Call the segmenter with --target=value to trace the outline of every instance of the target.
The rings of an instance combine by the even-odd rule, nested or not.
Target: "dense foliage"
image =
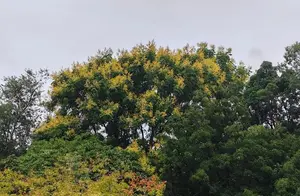
[[[138,150],[138,146],[133,144],[126,150],[111,147],[98,140],[96,137],[89,135],[76,136],[73,140],[53,139],[49,141],[42,140],[34,142],[26,154],[10,162],[10,169],[6,168],[0,176],[0,193],[13,194],[46,195],[79,195],[83,194],[90,195],[118,195],[122,194],[129,195],[138,194],[143,195],[147,194],[152,195],[162,195],[165,185],[151,170],[148,159],[144,157]]]
[[[285,196],[300,195],[300,138],[299,134],[300,118],[300,43],[296,43],[286,48],[283,62],[276,66],[265,60],[254,74],[242,64],[237,64],[232,57],[231,49],[219,48],[202,43],[194,47],[189,46],[175,50],[156,46],[153,41],[145,45],[138,45],[129,51],[123,50],[115,54],[110,50],[101,51],[86,62],[75,64],[71,67],[54,73],[48,99],[45,105],[50,113],[41,123],[41,89],[46,73],[27,71],[25,75],[5,79],[1,89],[0,116],[0,169],[0,195],[163,195],[260,196]]]
[[[153,147],[155,138],[161,133],[167,118],[180,111],[194,99],[195,95],[214,96],[218,91],[218,87],[226,83],[237,82],[244,82],[247,73],[240,67],[235,67],[228,55],[230,51],[220,50],[216,52],[203,44],[196,48],[187,46],[182,49],[174,51],[167,48],[157,48],[152,42],[145,46],[141,45],[137,46],[130,51],[120,51],[118,56],[114,59],[113,54],[110,50],[101,52],[86,63],[80,64],[75,64],[72,68],[64,70],[54,75],[52,84],[50,105],[52,110],[67,118],[77,119],[75,132],[91,131],[96,134],[106,134],[110,144],[125,147],[130,144],[133,139],[141,139],[146,150]]]

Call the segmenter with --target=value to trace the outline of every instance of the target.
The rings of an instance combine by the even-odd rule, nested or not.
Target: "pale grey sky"
[[[22,0],[0,0],[0,77],[20,73],[26,68],[48,68],[52,70],[58,70],[62,67],[70,66],[75,61],[83,61],[104,47],[119,48],[130,48],[139,43],[146,43],[150,40],[154,39],[158,45],[169,46],[173,48],[181,47],[188,43],[192,45],[204,41],[210,44],[220,45],[233,48],[233,55],[238,61],[242,60],[256,69],[262,60],[269,60],[275,63],[281,60],[285,47],[300,39],[299,12],[300,0]]]

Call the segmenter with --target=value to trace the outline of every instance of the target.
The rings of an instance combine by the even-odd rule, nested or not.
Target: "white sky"
[[[220,45],[233,48],[233,55],[236,60],[241,60],[256,69],[263,60],[268,60],[276,63],[281,60],[284,52],[284,47],[300,39],[299,11],[300,5],[300,0],[183,0],[55,0],[0,0],[0,77],[22,73],[25,68],[48,68],[53,71],[69,66],[75,61],[85,61],[87,57],[95,54],[97,50],[106,47],[110,47],[115,50],[119,48],[130,48],[139,43],[146,43],[154,38],[157,44],[174,48],[181,47],[188,43],[192,45],[204,41],[210,44]]]

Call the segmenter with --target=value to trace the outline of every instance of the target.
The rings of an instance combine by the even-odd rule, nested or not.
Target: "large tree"
[[[162,128],[169,116],[180,113],[182,109],[193,102],[198,102],[204,97],[222,97],[225,92],[221,93],[217,89],[222,85],[226,86],[234,81],[234,84],[243,83],[247,77],[246,69],[236,66],[230,56],[231,49],[226,50],[222,48],[218,50],[205,44],[200,44],[196,47],[187,46],[181,49],[175,50],[161,47],[157,48],[154,42],[144,45],[138,45],[130,51],[121,51],[114,57],[112,50],[106,50],[91,58],[85,63],[77,64],[70,68],[57,73],[53,77],[50,107],[57,115],[66,118],[77,118],[79,125],[75,131],[91,131],[96,134],[103,133],[112,144],[126,147],[134,139],[141,138],[142,145],[147,149],[151,149],[155,142],[155,138],[162,133]],[[47,128],[38,132],[47,132]],[[55,116],[52,122],[57,121]]]

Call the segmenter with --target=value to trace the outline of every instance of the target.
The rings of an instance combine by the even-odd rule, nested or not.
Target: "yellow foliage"
[[[162,195],[166,183],[160,181],[154,174],[149,178],[143,178],[132,172],[114,172],[104,175],[99,179],[95,181],[89,179],[81,180],[76,179],[74,171],[64,167],[55,167],[57,168],[47,169],[42,176],[37,176],[33,174],[26,176],[20,174],[11,170],[6,170],[0,173],[0,196],[13,195],[26,195],[41,196],[45,195],[64,196],[75,195],[73,196],[86,195],[116,196],[123,195],[136,195],[134,192],[138,190],[147,195]],[[149,174],[155,172],[153,168],[149,167],[147,159],[145,155],[141,160]]]
[[[94,181],[96,182],[91,181],[89,184],[89,186],[88,191],[84,194],[87,195],[92,195],[111,196],[119,196],[123,194],[125,194],[125,190],[129,187],[128,186],[125,182],[118,182],[118,177],[121,175],[118,173],[113,173],[113,174],[102,177],[99,181]]]
[[[173,111],[173,115],[180,116],[181,114],[179,107],[175,107]]]
[[[204,85],[204,92],[209,95],[211,95],[211,91],[207,85]]]
[[[76,133],[74,129],[71,129],[67,131],[67,135],[70,136],[75,136],[75,132]]]
[[[199,77],[202,77],[203,67],[203,66],[202,62],[197,61],[197,63],[196,61],[193,65],[196,69],[197,70],[198,70],[200,74]]]
[[[179,77],[175,77],[175,80],[179,88],[182,89],[184,88],[184,78],[180,76]]]
[[[140,165],[141,163],[142,168],[147,174],[152,175],[153,175],[155,171],[155,167],[151,166],[150,161],[149,163],[149,158],[147,157],[145,153],[143,153],[141,157],[139,159]]]
[[[89,100],[88,98],[86,109],[90,110],[97,106],[97,103],[93,101],[94,100],[90,98]]]
[[[100,110],[100,114],[101,116],[105,116],[108,117],[106,116],[112,117],[114,113],[118,110],[119,106],[119,105],[120,104],[109,101],[105,101],[104,103],[103,101],[103,106],[104,107],[100,108],[99,112]]]
[[[27,193],[30,186],[27,182],[22,179],[26,178],[24,176],[12,171],[12,170],[7,169],[2,172],[0,172],[0,195],[10,195],[10,193],[14,193],[20,195],[26,194]]]
[[[36,128],[35,133],[41,133],[48,130],[55,128],[58,126],[66,126],[75,125],[79,123],[79,122],[78,118],[72,116],[68,116],[56,115],[56,116],[50,119],[49,122],[47,122],[43,124],[37,129]]]
[[[140,153],[139,145],[138,144],[136,140],[135,140],[125,149],[131,152]]]
[[[115,77],[110,79],[111,88],[117,88],[122,86],[126,83],[127,79],[127,77],[123,75],[118,75]]]
[[[150,161],[149,163],[149,159],[146,155],[145,152],[140,149],[139,145],[135,139],[126,149],[127,150],[131,152],[134,152],[140,155],[139,162],[144,172],[145,171],[147,174],[152,175],[153,175],[155,171],[155,167],[151,166]]]
[[[121,65],[122,64],[118,63],[115,59],[111,64],[111,71],[117,73],[122,73],[124,70]]]

